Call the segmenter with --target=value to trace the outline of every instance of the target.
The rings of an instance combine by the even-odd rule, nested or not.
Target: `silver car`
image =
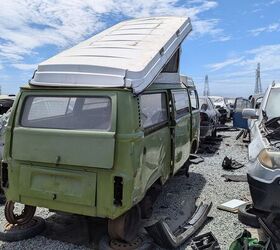
[[[273,83],[268,88],[264,96],[259,110],[253,109],[243,109],[243,117],[254,121],[252,124],[251,130],[252,140],[249,146],[249,158],[248,181],[253,202],[254,208],[265,211],[280,213],[280,130],[280,83]]]

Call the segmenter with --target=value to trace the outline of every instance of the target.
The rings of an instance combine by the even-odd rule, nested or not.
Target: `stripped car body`
[[[279,152],[280,138],[279,134],[280,126],[279,118],[280,116],[279,108],[280,84],[273,83],[268,88],[264,96],[259,110],[251,109],[245,109],[243,112],[243,117],[255,120],[251,129],[252,137],[252,141],[249,146],[249,159],[248,180],[254,207],[260,210],[279,213],[280,209],[279,195],[280,193],[279,183],[280,179],[280,150]]]
[[[155,184],[164,184],[168,178],[177,172],[188,159],[191,151],[196,151],[199,143],[199,107],[191,108],[190,95],[198,96],[195,87],[188,78],[180,76],[179,69],[181,43],[191,30],[190,19],[177,17],[154,17],[132,20],[123,22],[72,48],[40,64],[29,85],[22,88],[15,102],[6,132],[6,141],[2,172],[4,176],[2,183],[7,199],[29,205],[44,207],[54,210],[115,220],[127,212],[141,201],[149,189]]]
[[[216,110],[210,98],[206,96],[201,96],[199,97],[200,111],[200,139],[204,139],[209,136],[216,136],[216,130],[218,126],[219,120],[218,112]]]

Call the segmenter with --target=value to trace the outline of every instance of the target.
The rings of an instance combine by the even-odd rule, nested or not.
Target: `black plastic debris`
[[[226,156],[223,161],[222,164],[223,169],[228,170],[234,170],[244,167],[244,164],[242,164],[233,159]]]
[[[150,226],[145,228],[149,234],[154,240],[157,244],[165,248],[171,249],[179,246],[191,237],[194,233],[198,231],[208,219],[208,215],[212,206],[212,203],[206,204],[201,203],[199,207],[196,210],[192,217],[188,220],[184,222],[178,227],[173,231],[165,221],[161,220]]]
[[[193,250],[220,250],[220,247],[218,242],[216,238],[212,233],[213,232],[210,232],[203,234],[193,238],[191,242],[191,246]]]
[[[229,175],[223,174],[225,175],[220,176],[225,178],[225,182],[247,182],[247,176],[245,175]]]

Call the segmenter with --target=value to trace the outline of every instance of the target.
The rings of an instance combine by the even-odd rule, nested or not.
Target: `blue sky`
[[[181,61],[181,72],[193,77],[200,92],[202,94],[205,74],[209,76],[210,91],[212,95],[237,96],[247,96],[253,92],[255,80],[255,70],[258,62],[261,62],[261,75],[262,83],[264,90],[273,80],[280,81],[280,0],[261,0],[257,1],[249,0],[222,1],[191,0],[185,1],[173,0],[73,0],[1,0],[0,17],[0,84],[2,88],[2,93],[16,93],[21,86],[27,83],[39,63],[61,51],[70,47],[104,29],[124,19],[146,16],[165,15],[173,15],[190,16],[193,24],[193,31],[183,44],[183,51]]]

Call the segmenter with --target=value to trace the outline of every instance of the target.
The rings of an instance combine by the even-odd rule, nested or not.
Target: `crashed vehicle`
[[[220,124],[224,125],[230,118],[230,110],[227,106],[225,100],[225,98],[221,96],[209,96],[211,100],[215,107],[221,115],[219,119],[220,123]]]
[[[199,97],[200,111],[200,139],[204,139],[209,136],[211,136],[215,137],[216,135],[216,131],[219,121],[219,114],[216,110],[210,98],[206,96],[201,96]]]
[[[252,132],[254,135],[250,144],[249,145],[249,157],[248,180],[254,208],[263,211],[276,213],[280,213],[280,204],[279,200],[280,190],[279,184],[280,178],[280,111],[279,107],[280,93],[280,83],[273,83],[268,88],[264,96],[259,110],[253,109],[243,109],[243,117],[256,120],[252,128]]]
[[[232,118],[233,114],[235,99],[236,98],[225,98],[225,101],[227,106],[230,111],[230,118]]]
[[[0,115],[2,115],[6,113],[11,108],[13,104],[15,99],[15,95],[0,95]]]
[[[8,201],[5,207],[7,221],[12,224],[18,223],[15,216],[11,216],[15,202],[25,204],[24,212],[21,216],[21,223],[26,223],[31,220],[37,206],[48,208],[52,210],[108,219],[108,232],[111,238],[130,241],[136,236],[140,216],[144,217],[148,216],[155,192],[188,161],[190,154],[196,151],[199,145],[199,122],[200,116],[197,93],[194,84],[189,84],[189,79],[180,75],[179,69],[181,44],[192,29],[190,19],[179,17],[151,17],[125,21],[41,63],[27,86],[22,87],[13,107],[6,131],[4,154],[1,168],[2,174],[2,185]],[[191,107],[190,96],[194,96],[196,100]]]

